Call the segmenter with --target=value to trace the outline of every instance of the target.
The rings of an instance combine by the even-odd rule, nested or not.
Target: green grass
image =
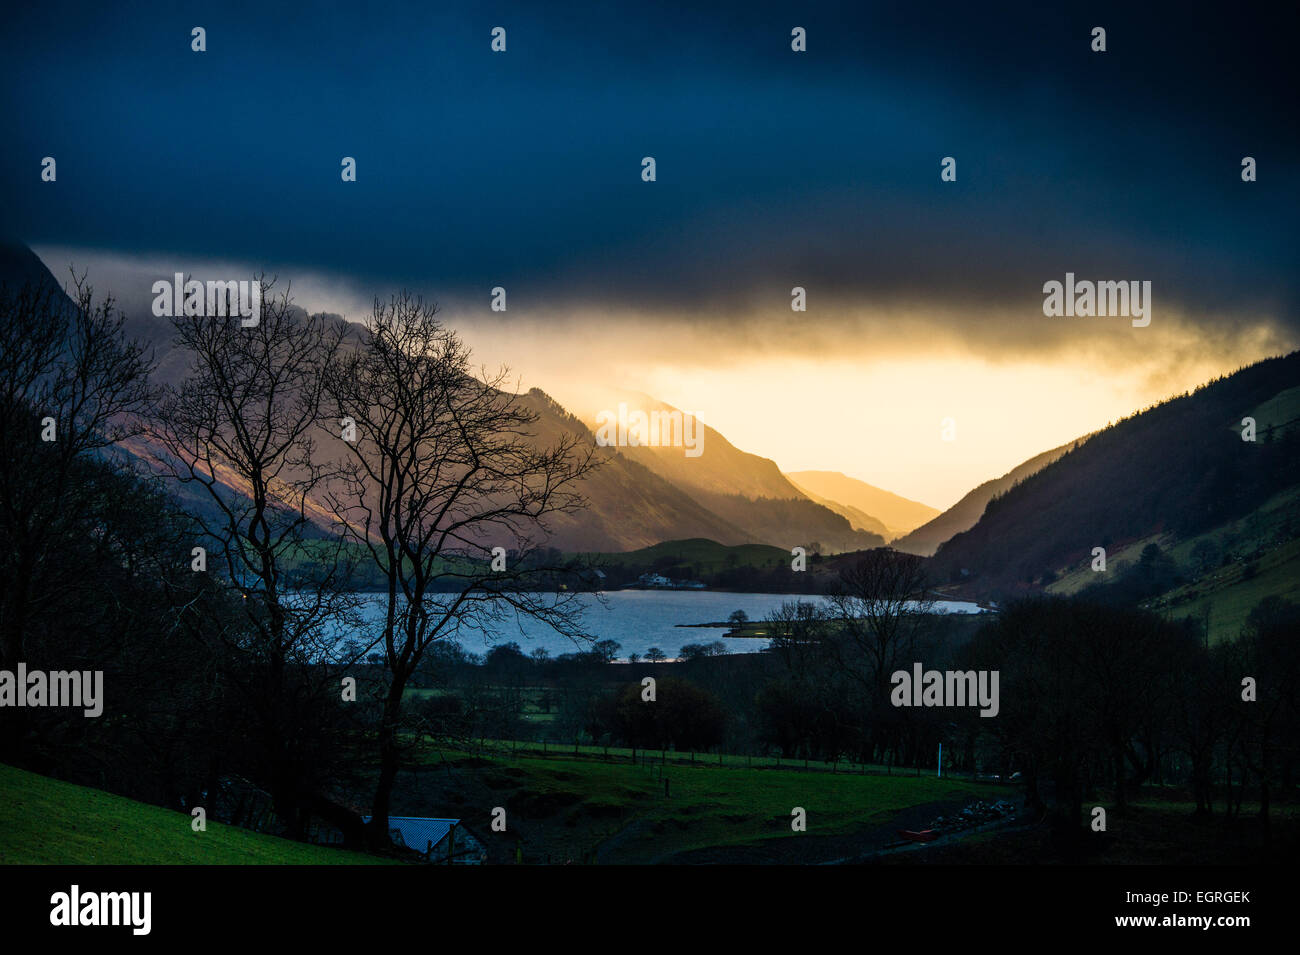
[[[689,850],[755,845],[802,835],[791,830],[792,808],[805,808],[809,835],[828,836],[856,833],[887,824],[898,812],[916,805],[963,798],[1000,799],[1009,789],[966,780],[902,773],[887,776],[802,771],[802,762],[785,761],[783,769],[743,767],[744,757],[726,759],[720,768],[716,756],[699,755],[695,764],[670,760],[661,768],[670,785],[666,796],[658,762],[632,764],[621,751],[610,750],[611,759],[551,747],[549,756],[504,753],[473,756],[442,751],[439,757],[464,779],[467,774],[488,787],[515,818],[527,820],[530,862],[542,851],[558,859],[569,855],[580,858],[599,846],[601,862],[634,863],[661,861]]]
[[[1269,427],[1282,427],[1300,419],[1300,386],[1280,392],[1251,411],[1248,416],[1255,417],[1258,437],[1262,440],[1262,432]],[[1231,427],[1240,434],[1241,427],[1239,419]]]
[[[671,784],[669,798],[662,798],[655,783],[657,801],[644,817],[650,829],[628,843],[628,852],[679,850],[754,843],[772,839],[798,837],[791,829],[792,809],[797,806],[807,810],[808,831],[821,836],[848,833],[884,823],[901,810],[918,804],[989,792],[989,787],[964,781],[943,780],[930,776],[896,776],[812,774],[789,770],[755,770],[724,768],[677,768],[666,772]]]
[[[1058,569],[1058,579],[1043,589],[1048,593],[1063,596],[1069,596],[1088,586],[1106,578],[1108,575],[1091,570],[1091,557],[1071,567]],[[1151,543],[1156,543],[1163,548],[1169,548],[1174,542],[1172,535],[1157,534],[1110,548],[1106,556],[1108,571],[1112,578],[1118,570],[1121,563],[1136,564],[1144,548]]]
[[[584,555],[598,567],[603,563],[621,564],[627,567],[651,570],[656,561],[668,557],[679,563],[697,567],[701,573],[710,574],[732,567],[766,567],[788,565],[790,553],[782,548],[763,544],[748,544],[729,546],[707,539],[696,538],[665,542],[629,552]]]
[[[1248,578],[1242,565],[1235,565],[1220,569],[1209,582],[1204,580],[1180,588],[1164,596],[1163,602],[1169,606],[1169,615],[1176,619],[1188,617],[1203,618],[1209,610],[1209,639],[1213,643],[1239,636],[1250,612],[1266,597],[1276,595],[1294,601],[1300,601],[1300,541],[1291,541],[1267,553],[1258,560],[1256,573]]]
[[[69,865],[110,864],[274,864],[297,865],[344,864],[383,864],[388,860],[333,848],[307,845],[210,821],[205,832],[192,832],[190,816],[96,790],[45,777],[0,764],[0,864],[46,864]]]
[[[663,754],[658,750],[636,750],[639,756],[649,755],[657,766],[661,760],[668,765],[757,769],[771,769],[804,770],[831,773],[860,774],[864,768],[862,764],[850,764],[844,761],[835,764],[818,760],[805,760],[770,756],[754,756],[700,753],[692,754],[686,751],[674,751]],[[560,742],[508,741],[487,741],[486,745],[495,755],[508,756],[545,755],[559,757],[572,756],[630,760],[634,751],[626,747],[578,744]],[[868,772],[885,773],[888,769],[883,765],[872,764],[865,767]]]
[[[1300,486],[1288,488],[1271,497],[1249,514],[1199,535],[1178,539],[1170,534],[1152,535],[1110,550],[1107,562],[1113,571],[1121,561],[1136,563],[1144,547],[1155,542],[1190,576],[1193,572],[1195,548],[1203,541],[1211,542],[1217,551],[1241,557],[1204,573],[1201,577],[1152,599],[1147,605],[1176,619],[1192,616],[1203,620],[1209,610],[1211,643],[1237,638],[1251,610],[1265,597],[1273,595],[1300,601],[1300,540],[1278,541],[1292,532],[1287,529],[1300,526]],[[1058,579],[1045,590],[1051,594],[1070,595],[1099,579],[1087,562],[1060,570]],[[1291,401],[1296,397],[1288,390],[1276,398]],[[1254,576],[1247,576],[1246,565],[1254,565]]]

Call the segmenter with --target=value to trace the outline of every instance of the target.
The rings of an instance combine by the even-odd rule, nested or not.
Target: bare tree
[[[866,695],[869,745],[874,753],[883,747],[893,760],[904,729],[900,714],[887,704],[892,673],[915,662],[917,639],[926,616],[931,610],[923,558],[881,547],[868,551],[841,570],[837,591],[830,595],[830,613],[837,621],[838,633],[825,644],[842,674],[857,682]]]
[[[784,602],[766,618],[765,624],[770,641],[769,652],[778,657],[796,680],[802,683],[818,681],[824,672],[822,664],[825,657],[829,631],[827,610],[812,601],[784,601]]]
[[[888,687],[890,675],[901,665],[911,665],[920,627],[925,615],[933,609],[933,600],[929,597],[923,558],[885,548],[868,551],[841,570],[838,589],[829,598],[834,616],[838,619],[844,641],[858,659],[844,659],[851,664],[848,671],[873,691]]]
[[[245,328],[239,320],[191,315],[175,316],[176,345],[192,355],[191,372],[179,386],[168,388],[157,407],[149,434],[164,453],[157,455],[158,470],[185,486],[196,487],[209,504],[195,514],[218,566],[244,599],[247,628],[241,632],[239,649],[249,664],[241,690],[256,709],[261,738],[255,762],[291,835],[301,836],[301,807],[312,801],[310,771],[297,751],[295,725],[304,719],[301,682],[315,672],[323,680],[326,671],[307,666],[326,657],[338,634],[337,626],[353,608],[356,600],[347,592],[348,568],[340,536],[324,540],[312,521],[330,517],[315,498],[335,468],[318,451],[315,431],[320,417],[324,372],[345,341],[346,327],[325,315],[309,316],[293,306],[289,291],[273,297],[272,283],[259,278],[262,306],[258,324]],[[309,695],[324,692],[319,686],[305,690]]]
[[[513,619],[533,618],[572,638],[582,639],[581,606],[573,593],[528,589],[550,570],[528,560],[547,531],[547,516],[578,510],[586,504],[576,486],[594,465],[594,450],[579,433],[564,431],[545,446],[533,432],[539,415],[505,387],[506,371],[489,376],[474,372],[468,350],[456,334],[439,322],[434,306],[405,295],[375,305],[360,349],[338,355],[328,374],[327,389],[339,426],[356,428],[342,491],[329,494],[336,515],[368,551],[387,584],[387,603],[380,636],[389,679],[379,733],[380,771],[373,802],[371,835],[376,844],[385,843],[391,794],[401,757],[402,698],[408,681],[431,644],[463,632],[488,632]],[[505,568],[491,569],[493,547],[512,552]]]

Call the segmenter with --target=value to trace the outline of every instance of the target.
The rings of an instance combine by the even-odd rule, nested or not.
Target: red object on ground
[[[938,831],[929,829],[921,831],[899,830],[899,835],[905,839],[918,842],[928,842],[933,840],[938,837],[940,833]]]

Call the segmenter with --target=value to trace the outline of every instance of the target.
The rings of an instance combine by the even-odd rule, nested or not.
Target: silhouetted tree
[[[27,657],[27,640],[42,620],[58,617],[69,591],[82,585],[83,579],[61,557],[77,547],[82,534],[84,473],[88,460],[139,431],[138,413],[146,408],[152,395],[148,381],[153,359],[140,344],[125,339],[122,317],[110,297],[96,302],[91,287],[74,275],[70,299],[54,286],[29,283],[17,289],[0,288],[0,424],[6,445],[0,460],[0,669],[12,670]],[[19,746],[29,711],[12,707],[0,715],[0,757],[12,756]]]
[[[482,631],[520,615],[538,620],[575,639],[587,638],[581,627],[581,606],[572,592],[529,591],[529,585],[550,570],[528,558],[552,515],[579,510],[584,502],[576,486],[594,465],[594,450],[577,431],[566,431],[544,443],[532,432],[539,416],[505,387],[506,372],[482,379],[472,371],[469,352],[459,337],[436,318],[436,308],[405,295],[375,304],[359,349],[338,354],[328,369],[327,386],[333,417],[355,421],[356,435],[339,489],[329,494],[331,506],[352,537],[369,553],[386,583],[385,610],[377,640],[384,653],[388,682],[378,729],[379,769],[372,806],[371,837],[376,844],[387,843],[390,797],[400,762],[403,693],[422,657],[436,641],[463,632]],[[522,555],[504,572],[486,573],[493,546],[504,546]]]

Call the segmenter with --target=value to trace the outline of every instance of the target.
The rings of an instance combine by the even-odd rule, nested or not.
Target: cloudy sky
[[[292,280],[301,305],[362,318],[372,296],[408,287],[438,301],[487,364],[503,364],[581,412],[599,410],[616,387],[643,390],[702,416],[741,447],[772,457],[785,469],[833,468],[939,507],[1031,456],[1215,375],[1300,344],[1300,188],[1293,43],[1298,15],[1242,2],[1206,20],[1184,5],[1134,12],[1126,4],[957,6],[841,4],[597,4],[336,5],[281,16],[262,5],[29,5],[12,13],[0,43],[0,97],[8,132],[0,156],[0,233],[29,243],[59,276],[71,261],[133,308],[147,305],[149,284],[182,268],[202,278],[262,269]],[[1123,318],[1045,318],[1042,285],[1071,271],[1082,279],[1151,281],[1152,324],[1135,329]],[[808,312],[790,311],[790,289],[807,288]],[[792,27],[807,28],[807,53],[790,51]],[[356,157],[357,182],[340,181],[341,157]],[[1257,159],[1258,182],[1241,182],[1242,157]],[[507,289],[507,312],[489,310],[492,287]],[[57,182],[39,181],[44,156],[57,159]],[[940,182],[942,157],[956,158],[957,181]],[[207,30],[207,52],[190,51],[193,26]],[[494,26],[507,29],[507,52],[489,49]],[[1106,28],[1106,53],[1090,50],[1092,27]],[[644,156],[656,158],[657,182],[641,181]],[[943,418],[955,420],[955,441],[941,440]]]

